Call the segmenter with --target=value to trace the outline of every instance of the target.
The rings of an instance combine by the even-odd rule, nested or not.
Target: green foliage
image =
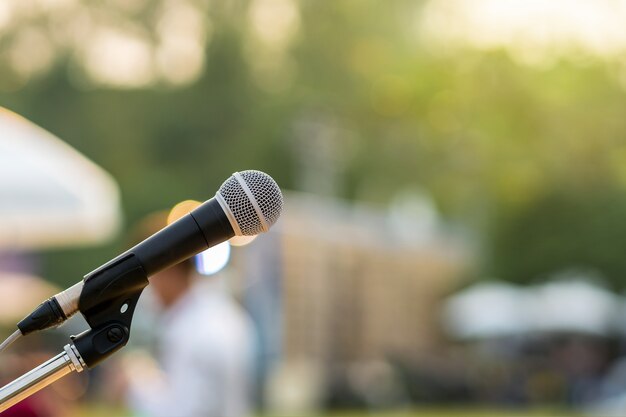
[[[501,417],[505,415],[508,417],[574,417],[575,414],[552,410],[547,411],[537,410],[489,410],[477,409],[478,410],[469,409],[461,410],[440,408],[439,409],[404,411],[345,411],[322,413],[314,415],[321,417],[425,417]],[[124,417],[130,415],[124,410],[111,409],[107,407],[96,408],[95,406],[76,411],[71,417],[81,417],[85,416],[96,417]],[[263,415],[259,417],[273,417],[270,415]]]
[[[624,288],[624,277],[626,273],[626,261],[623,255],[623,249],[626,245],[626,194],[615,190],[591,190],[583,188],[559,190],[541,197],[531,205],[501,222],[494,238],[492,263],[494,275],[523,283],[536,280],[565,270],[576,269],[602,274],[616,289]]]
[[[166,208],[185,198],[206,199],[232,171],[252,167],[269,171],[285,189],[301,188],[301,160],[294,125],[311,115],[343,132],[334,139],[336,152],[340,154],[339,196],[384,205],[398,192],[414,185],[430,190],[443,213],[487,236],[485,271],[516,281],[533,280],[567,266],[593,267],[608,275],[617,286],[626,264],[619,259],[626,228],[620,218],[625,208],[622,196],[626,183],[626,99],[611,64],[592,60],[562,60],[542,68],[527,67],[514,62],[504,50],[487,52],[460,49],[452,53],[434,50],[427,40],[414,35],[420,4],[403,0],[382,2],[341,0],[329,2],[297,1],[299,28],[273,70],[265,70],[280,81],[275,89],[259,81],[249,27],[246,2],[223,5],[214,2],[205,18],[211,28],[203,74],[193,85],[175,88],[159,85],[144,89],[124,90],[86,84],[77,78],[69,55],[60,53],[53,70],[16,91],[0,92],[0,102],[56,134],[113,174],[120,183],[127,222],[132,223],[151,210]],[[120,241],[108,247],[85,251],[79,259],[72,252],[62,251],[47,257],[46,274],[61,283],[69,283],[117,251]],[[150,32],[156,30],[147,18],[132,18]]]

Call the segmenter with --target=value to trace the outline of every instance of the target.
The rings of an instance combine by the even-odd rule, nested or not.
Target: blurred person
[[[151,291],[161,312],[155,323],[155,351],[154,359],[146,354],[135,353],[127,356],[123,364],[127,379],[127,403],[136,415],[148,417],[239,417],[248,415],[251,407],[253,342],[251,321],[228,292],[224,276],[219,274],[199,280],[191,259],[152,276],[147,291]],[[141,224],[143,238],[166,226],[165,215],[157,214],[151,216]]]

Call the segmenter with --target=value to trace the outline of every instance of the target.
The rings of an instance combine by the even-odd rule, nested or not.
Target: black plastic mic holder
[[[149,283],[146,271],[132,252],[122,255],[87,275],[84,280],[84,287],[79,300],[79,306],[90,328],[77,336],[71,336],[72,343],[65,346],[64,351],[0,389],[0,413],[66,375],[72,372],[82,372],[84,368],[92,368],[126,345],[129,341],[131,324],[136,305],[143,290]]]
[[[141,264],[133,253],[127,253],[92,272],[85,277],[83,290],[79,300],[79,308],[91,328],[77,336],[73,337],[73,342],[88,368],[93,367],[127,344],[130,336],[130,328],[136,306],[142,291],[149,283],[147,275]]]

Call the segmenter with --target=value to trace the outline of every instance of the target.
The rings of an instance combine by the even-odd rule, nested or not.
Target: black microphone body
[[[191,212],[85,276],[84,280],[67,290],[48,299],[17,325],[23,335],[55,326],[60,324],[79,311],[83,312],[90,325],[93,318],[98,316],[98,311],[108,309],[107,300],[102,298],[104,291],[110,297],[115,294],[140,289],[148,285],[147,278],[159,272],[185,260],[211,247],[230,239],[235,233],[225,213],[216,198],[212,198]]]
[[[201,205],[188,214],[154,234],[103,266],[85,276],[85,281],[89,280],[92,275],[96,274],[103,268],[130,253],[134,254],[149,277],[188,258],[229,239],[235,235],[226,215],[216,199],[212,198]]]

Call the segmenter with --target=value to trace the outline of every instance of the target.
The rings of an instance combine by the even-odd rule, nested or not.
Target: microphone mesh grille
[[[231,176],[223,183],[218,192],[222,196],[232,213],[241,231],[242,235],[249,236],[256,235],[264,231],[262,222],[259,218],[255,209],[250,199],[240,184],[234,176]],[[268,175],[260,171],[248,170],[239,173],[250,190],[259,207],[261,212],[268,227],[271,227],[278,219],[282,210],[283,202],[283,198],[280,189],[274,180]]]

